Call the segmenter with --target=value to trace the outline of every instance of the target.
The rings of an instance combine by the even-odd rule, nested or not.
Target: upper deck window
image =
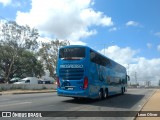
[[[85,48],[81,47],[73,47],[69,48],[61,48],[59,52],[59,58],[63,60],[80,60],[84,58],[85,58]]]
[[[90,51],[90,58],[91,62],[93,62],[100,65],[109,67],[113,66],[111,64],[111,61],[110,60],[95,52],[91,50]]]

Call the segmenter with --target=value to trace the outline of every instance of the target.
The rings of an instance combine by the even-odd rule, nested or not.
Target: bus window
[[[127,74],[126,76],[126,80],[129,81],[130,81],[130,78]]]
[[[90,61],[103,66],[111,66],[110,60],[106,58],[105,58],[99,54],[95,53],[94,51],[90,50]]]
[[[59,52],[59,58],[62,60],[80,60],[84,58],[85,58],[85,48],[81,47],[73,47],[69,48],[61,48]]]

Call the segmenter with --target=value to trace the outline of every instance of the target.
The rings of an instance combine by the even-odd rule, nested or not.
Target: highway
[[[52,112],[57,111],[139,111],[149,98],[155,91],[154,89],[128,89],[127,93],[123,95],[118,95],[107,98],[109,99],[98,101],[99,100],[82,99],[77,101],[72,98],[68,97],[59,97],[56,92],[54,93],[47,93],[27,94],[8,95],[4,95],[0,96],[0,111],[53,111],[48,113],[48,114],[52,114]],[[115,120],[119,119],[120,120],[128,120],[133,119],[132,115],[131,117],[105,117],[107,118],[101,117],[88,117],[87,116],[87,120],[96,120],[94,119],[103,120],[110,119]],[[86,119],[83,115],[82,117],[63,117],[63,120],[64,119],[68,120],[69,119],[82,119],[82,120]],[[47,120],[56,119],[61,120],[62,118],[62,117],[44,117],[40,119],[43,119]],[[30,118],[24,118],[27,119],[32,119]],[[11,118],[6,118],[9,119]]]

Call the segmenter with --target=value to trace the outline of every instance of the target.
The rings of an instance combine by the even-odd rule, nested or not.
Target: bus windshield
[[[69,48],[61,48],[59,52],[59,58],[62,60],[80,60],[84,58],[85,58],[85,48],[81,47],[73,47]]]

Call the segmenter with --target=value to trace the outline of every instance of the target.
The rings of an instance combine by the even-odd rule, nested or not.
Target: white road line
[[[13,101],[9,100],[11,101],[2,101],[0,102],[0,106],[6,104],[4,105],[9,104],[19,103],[21,101]],[[4,104],[4,102],[5,102],[5,103]]]
[[[21,102],[19,103],[14,103],[10,104],[0,105],[0,107],[4,107],[17,105],[29,104],[33,102]]]
[[[0,102],[11,100],[9,99],[1,99]]]

